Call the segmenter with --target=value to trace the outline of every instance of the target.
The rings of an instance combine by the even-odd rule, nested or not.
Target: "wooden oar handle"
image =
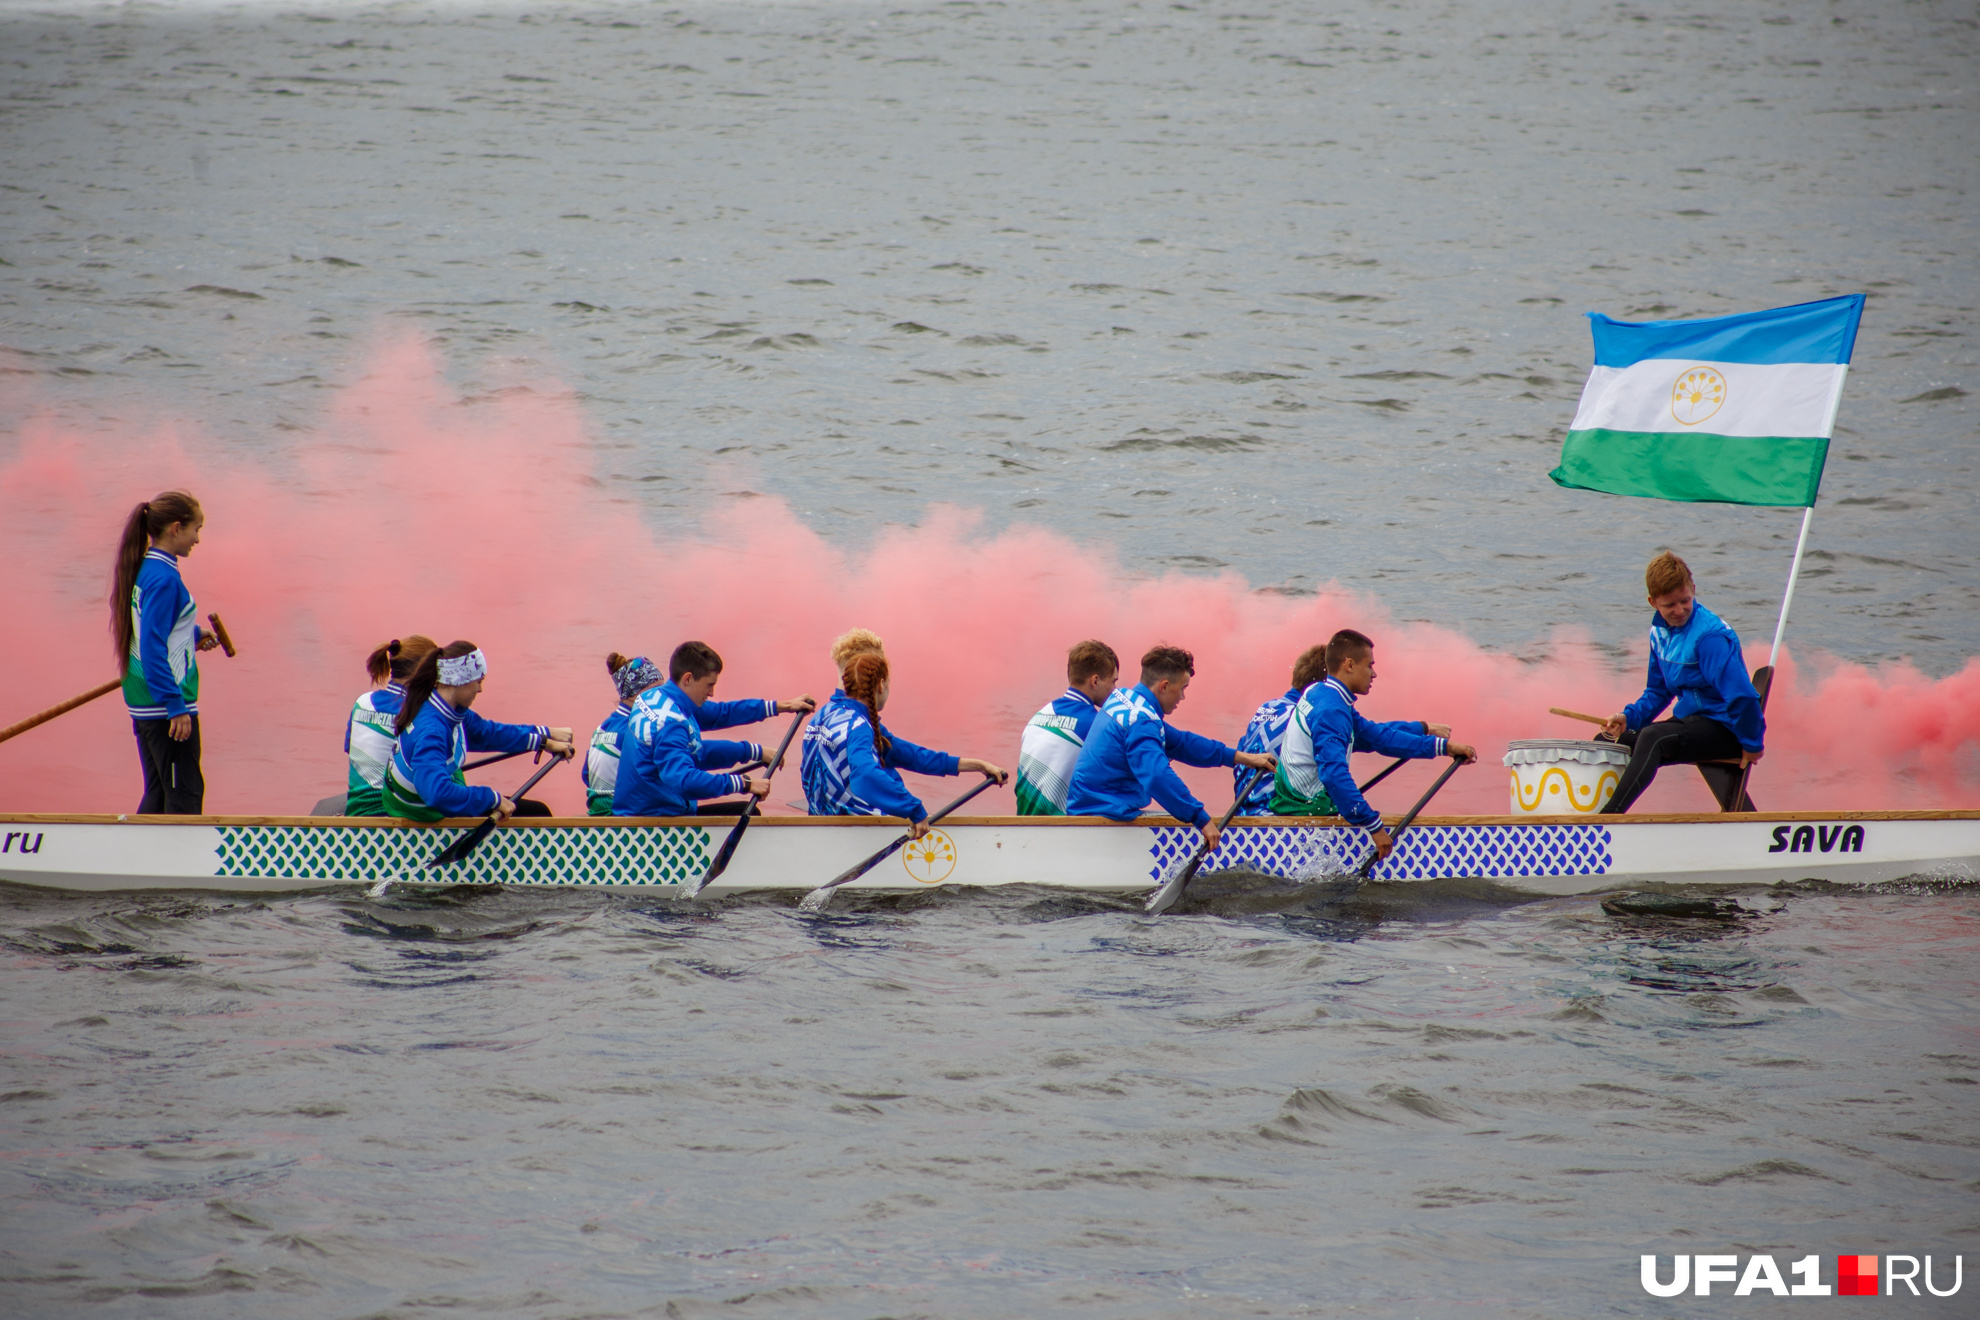
[[[217,639],[223,651],[229,658],[233,658],[237,655],[237,651],[225,626],[217,613],[209,613],[208,620]]]
[[[1550,713],[1560,716],[1598,725],[1606,725],[1609,721],[1609,717],[1593,715],[1558,707],[1549,707]]]
[[[122,679],[113,679],[90,690],[0,730],[0,742],[3,742],[117,689],[122,685]]]

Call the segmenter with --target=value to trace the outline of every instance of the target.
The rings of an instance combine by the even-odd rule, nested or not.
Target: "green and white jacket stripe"
[[[594,732],[588,748],[585,769],[588,815],[612,815],[621,753],[619,728],[601,727]]]
[[[394,725],[399,700],[385,691],[369,691],[355,699],[349,722],[349,761],[346,814],[361,815],[383,814],[381,795],[386,771],[392,756],[396,740]],[[386,697],[384,704],[394,709],[380,710],[380,697]]]
[[[1020,815],[1065,815],[1071,777],[1084,744],[1074,717],[1058,713],[1050,702],[1028,721],[1022,736],[1015,791]]]

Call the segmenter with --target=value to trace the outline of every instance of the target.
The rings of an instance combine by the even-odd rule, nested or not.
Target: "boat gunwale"
[[[1652,813],[1628,815],[1465,815],[1417,817],[1412,827],[1710,824],[1878,821],[1980,820],[1980,809],[1941,810]],[[482,817],[452,818],[434,822],[419,822],[392,817],[240,815],[164,815],[93,813],[0,813],[0,825],[78,824],[383,829],[456,829],[480,824]],[[601,816],[513,818],[503,824],[504,829],[671,827],[727,828],[737,822],[734,816],[713,815],[684,817],[637,817]],[[1092,828],[1188,827],[1171,816],[1151,815],[1124,822],[1101,817],[1047,816],[956,816],[945,819],[941,826]],[[761,827],[906,827],[905,818],[882,816],[816,816],[794,815],[757,815],[752,822]],[[1313,827],[1352,828],[1342,817],[1234,817],[1231,825],[1258,828]],[[1385,814],[1384,823],[1398,822],[1401,813]]]

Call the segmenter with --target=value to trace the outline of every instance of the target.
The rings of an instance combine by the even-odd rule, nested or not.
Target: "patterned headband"
[[[652,660],[641,655],[629,661],[612,675],[622,702],[630,702],[641,692],[664,681],[664,676]]]
[[[485,654],[478,648],[468,655],[456,658],[441,658],[438,662],[438,682],[448,686],[463,686],[485,677],[488,670]]]

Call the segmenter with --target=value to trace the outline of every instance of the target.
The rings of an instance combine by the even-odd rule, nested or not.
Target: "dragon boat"
[[[415,824],[387,818],[0,814],[0,880],[55,889],[101,891],[148,889],[259,892],[374,883],[624,887],[685,892],[702,875],[732,825],[733,817],[515,819],[498,828],[462,863],[432,869],[425,864],[476,821]],[[1597,893],[1646,885],[1760,886],[1810,880],[1853,886],[1908,880],[1965,880],[1980,876],[1980,810],[1879,812],[1419,817],[1370,878],[1393,883],[1472,877],[1541,896]],[[1024,883],[1121,894],[1150,889],[1192,852],[1196,830],[1160,815],[1125,824],[1089,818],[952,816],[848,887],[882,892]],[[901,835],[905,822],[891,818],[759,816],[709,896],[755,890],[809,890]],[[1294,881],[1351,873],[1366,854],[1367,836],[1336,818],[1242,818],[1232,823],[1203,872],[1247,871]]]

